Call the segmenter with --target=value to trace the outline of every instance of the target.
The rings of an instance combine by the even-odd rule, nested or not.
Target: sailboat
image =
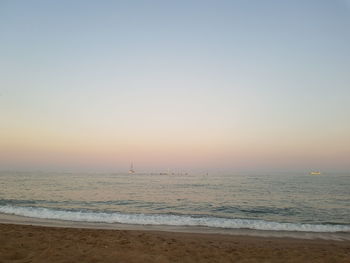
[[[134,174],[135,172],[135,170],[133,168],[133,163],[131,163],[130,168],[128,172],[130,174]]]

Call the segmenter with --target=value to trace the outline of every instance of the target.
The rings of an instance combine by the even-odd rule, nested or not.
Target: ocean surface
[[[262,175],[204,174],[175,175],[141,174],[46,173],[42,172],[0,172],[0,213],[39,218],[87,222],[119,223],[147,225],[192,226],[202,226],[215,228],[322,232],[350,232],[350,175]]]

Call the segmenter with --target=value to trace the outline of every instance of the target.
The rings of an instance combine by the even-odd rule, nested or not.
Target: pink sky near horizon
[[[6,164],[10,167],[16,164],[20,167],[37,168],[60,167],[66,169],[99,170],[122,171],[133,161],[138,169],[147,172],[168,169],[180,170],[184,169],[196,171],[211,170],[231,171],[240,170],[255,171],[282,170],[301,171],[305,169],[321,169],[331,171],[339,171],[346,170],[349,153],[347,144],[342,144],[342,140],[329,142],[328,145],[321,143],[322,138],[302,142],[296,138],[290,141],[277,138],[256,138],[240,135],[236,141],[226,139],[229,137],[204,139],[203,137],[196,140],[184,140],[180,137],[176,138],[176,133],[172,134],[173,138],[150,138],[146,136],[141,139],[132,140],[136,137],[129,137],[128,140],[108,137],[103,139],[94,133],[95,139],[88,136],[73,137],[70,133],[65,137],[43,134],[29,135],[22,131],[24,136],[11,139],[7,139],[1,146],[0,154],[1,166],[6,168]]]

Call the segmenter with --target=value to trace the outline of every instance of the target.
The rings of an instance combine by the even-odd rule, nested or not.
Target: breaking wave
[[[111,213],[103,212],[81,211],[62,210],[37,207],[25,207],[8,205],[0,206],[0,213],[43,219],[51,219],[84,222],[107,223],[117,223],[143,225],[157,225],[180,226],[199,226],[219,228],[236,229],[274,230],[275,231],[295,231],[318,232],[350,232],[350,225],[316,224],[288,223],[271,222],[263,220],[243,219],[235,219],[214,217],[182,215],[160,214],[132,214],[115,212]]]

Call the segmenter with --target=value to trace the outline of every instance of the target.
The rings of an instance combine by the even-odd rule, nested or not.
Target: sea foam
[[[350,232],[350,225],[316,224],[286,223],[273,222],[264,220],[244,219],[236,219],[213,217],[203,217],[184,215],[154,214],[131,214],[115,212],[111,213],[102,212],[80,211],[73,211],[52,209],[39,207],[23,207],[17,206],[5,205],[0,207],[0,213],[36,218],[85,222],[106,223],[117,223],[143,225],[157,225],[180,226],[201,226],[218,228],[237,229],[273,230],[278,231],[295,231],[318,232]]]

